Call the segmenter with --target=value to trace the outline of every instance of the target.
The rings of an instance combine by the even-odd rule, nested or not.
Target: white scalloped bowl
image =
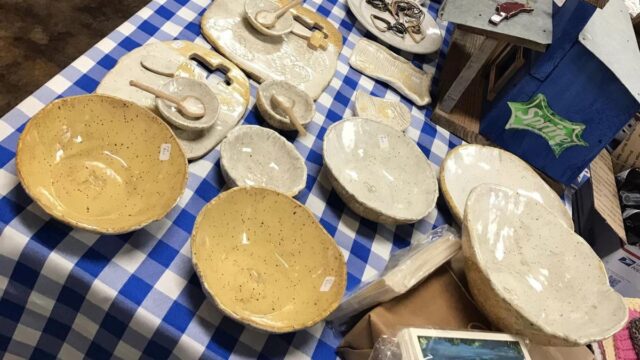
[[[627,319],[627,309],[622,297],[609,286],[608,277],[601,261],[588,244],[560,221],[557,216],[536,200],[508,189],[487,185],[480,185],[471,192],[466,203],[463,230],[463,251],[465,259],[465,270],[471,292],[479,307],[493,323],[504,331],[525,337],[538,344],[550,346],[572,346],[588,344],[611,336],[625,324]]]
[[[273,189],[294,197],[305,187],[307,170],[304,160],[293,145],[275,131],[258,126],[250,125],[245,125],[236,128],[230,132],[221,145],[221,167],[224,178],[231,187],[240,186],[259,186]]]
[[[325,134],[323,146],[323,158],[328,177],[337,193],[350,208],[358,214],[373,221],[389,224],[413,223],[425,217],[435,206],[438,195],[438,185],[435,172],[427,158],[413,141],[393,127],[373,120],[362,118],[350,118],[336,123],[329,128]]]

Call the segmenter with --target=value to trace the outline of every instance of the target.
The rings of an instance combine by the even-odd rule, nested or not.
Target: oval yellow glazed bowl
[[[49,214],[68,225],[100,233],[115,234],[132,231],[162,217],[176,204],[186,185],[187,173],[187,160],[171,129],[159,118],[151,112],[131,102],[103,95],[85,95],[57,100],[45,107],[28,122],[18,144],[17,153],[17,170],[20,181],[28,194]]]
[[[346,267],[342,255],[334,241],[306,207],[288,196],[270,189],[254,187],[240,187],[224,192],[204,207],[197,218],[191,240],[192,260],[205,292],[225,314],[252,327],[274,333],[289,332],[312,326],[327,317],[338,305],[344,292],[346,283]]]

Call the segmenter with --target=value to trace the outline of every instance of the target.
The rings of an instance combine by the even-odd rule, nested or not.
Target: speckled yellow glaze
[[[290,10],[296,20],[301,23],[314,24],[327,35],[328,46],[326,50],[310,48],[306,40],[291,33],[280,36],[266,36],[255,30],[246,17],[245,8],[245,1],[256,1],[254,0],[216,0],[209,7],[202,18],[201,27],[203,35],[220,52],[260,83],[269,80],[285,80],[294,84],[309,94],[312,98],[317,99],[332,79],[337,66],[337,59],[342,47],[342,35],[328,20],[319,14],[302,6]],[[281,6],[289,2],[288,0],[277,0]]]
[[[206,205],[198,216],[191,239],[192,261],[205,291],[225,314],[258,329],[276,333],[290,332],[311,326],[322,320],[337,307],[345,290],[346,280],[346,266],[341,253],[333,240],[307,208],[287,195],[266,188],[250,187],[240,187],[225,192]]]
[[[18,176],[27,193],[49,214],[68,225],[96,232],[114,234],[132,231],[164,216],[177,202],[186,186],[187,174],[187,161],[183,151],[169,127],[158,117],[151,112],[131,102],[103,95],[86,95],[61,99],[51,103],[34,116],[27,124],[18,144],[16,160]],[[171,149],[161,155],[161,149]]]

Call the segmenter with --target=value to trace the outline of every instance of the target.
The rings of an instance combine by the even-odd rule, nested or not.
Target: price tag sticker
[[[170,158],[171,148],[171,144],[166,144],[166,143],[161,145],[160,150],[159,156],[159,160],[164,161],[168,160]]]
[[[321,293],[322,292],[326,292],[330,290],[335,280],[335,277],[329,276],[330,277],[325,277],[325,278],[320,288]]]
[[[389,146],[389,141],[387,135],[379,135],[378,140],[379,138],[379,143],[382,149],[387,149]]]

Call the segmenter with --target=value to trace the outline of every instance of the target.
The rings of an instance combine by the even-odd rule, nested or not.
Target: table
[[[296,333],[273,335],[256,332],[224,316],[205,298],[191,264],[189,238],[195,218],[201,208],[226,186],[220,174],[218,149],[191,164],[187,189],[176,207],[163,219],[132,233],[116,236],[103,236],[71,228],[52,219],[28,197],[16,178],[15,155],[17,142],[27,120],[46,104],[57,98],[93,92],[101,79],[125,53],[149,41],[184,39],[207,45],[200,35],[199,21],[209,2],[205,0],[154,0],[0,120],[0,353],[8,358],[102,358],[315,358],[322,359],[333,358],[341,337],[323,323]],[[305,5],[328,17],[342,32],[345,42],[335,77],[317,103],[318,114],[308,128],[310,135],[295,140],[294,145],[306,160],[309,171],[306,188],[296,198],[309,207],[341,248],[348,267],[348,291],[352,290],[364,279],[370,279],[383,269],[391,252],[407,246],[411,240],[423,236],[433,227],[451,221],[442,199],[437,210],[416,224],[393,227],[380,225],[360,218],[344,205],[321,172],[322,158],[322,139],[329,125],[352,114],[351,105],[356,89],[391,98],[400,97],[385,85],[364,76],[349,67],[348,58],[357,40],[364,36],[370,37],[347,9],[345,0],[308,0]],[[412,122],[407,132],[434,164],[439,165],[446,153],[462,141],[428,122],[432,109],[411,108]],[[433,58],[413,57],[414,62],[440,69],[453,29],[442,24],[446,32],[444,49]],[[260,123],[256,108],[251,108],[243,123]],[[434,18],[439,4],[429,4],[429,11]],[[252,105],[255,100],[256,84],[252,82]]]

